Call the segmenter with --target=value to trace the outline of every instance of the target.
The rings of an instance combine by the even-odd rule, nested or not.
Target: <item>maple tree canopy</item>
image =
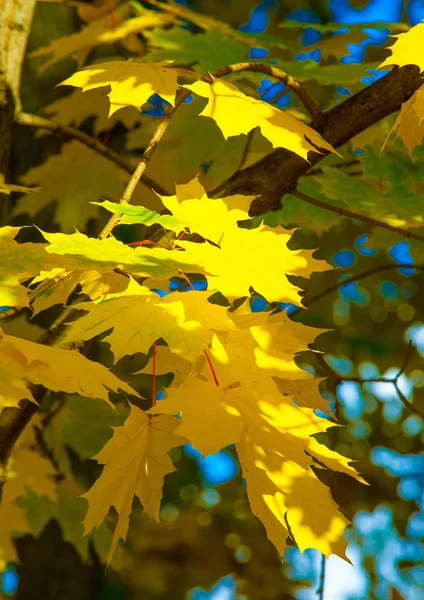
[[[333,64],[354,38],[349,35],[328,36],[321,41],[323,64],[290,61],[294,37],[260,35],[258,41],[220,20],[171,1],[138,3],[100,0],[92,5],[78,2],[47,7],[79,14],[80,29],[39,45],[27,57],[41,81],[50,72],[61,76],[48,81],[50,99],[32,116],[21,103],[15,74],[1,68],[10,87],[12,110],[3,120],[33,130],[56,132],[66,137],[16,175],[9,176],[10,139],[0,151],[0,192],[6,199],[0,231],[0,523],[0,567],[18,558],[11,536],[40,530],[50,518],[69,519],[64,535],[87,557],[90,539],[102,561],[118,568],[126,562],[125,545],[135,496],[140,501],[145,515],[160,523],[164,483],[178,473],[177,449],[190,443],[204,457],[230,447],[238,460],[251,515],[258,518],[280,558],[289,544],[346,559],[346,529],[352,518],[335,499],[332,476],[362,492],[373,482],[364,463],[334,442],[344,422],[339,410],[334,412],[327,396],[342,379],[325,359],[349,310],[332,313],[332,298],[343,304],[340,289],[387,269],[396,275],[400,264],[380,257],[400,240],[408,239],[410,256],[400,267],[419,270],[424,238],[422,202],[424,115],[424,22],[396,35],[386,59],[372,64],[375,71],[394,67],[389,74],[367,87],[361,82],[365,66]],[[331,256],[366,233],[362,243],[379,253],[375,263],[370,251],[365,275],[341,273]],[[265,77],[283,85],[294,104],[281,106],[260,98],[256,84]],[[97,461],[96,477],[79,477],[67,452],[68,447],[82,458]],[[336,103],[327,92],[334,84],[351,86],[351,98]],[[249,61],[248,52],[254,42],[269,51],[271,56]],[[16,38],[16,59],[20,71],[27,40]],[[399,334],[401,344],[399,377],[407,368],[405,339]],[[357,305],[351,334],[365,331]],[[405,409],[422,416],[422,408],[400,395]],[[29,30],[35,1],[28,0],[23,17]],[[404,326],[414,315],[404,307],[397,312]],[[152,98],[160,97],[160,116],[151,115]],[[180,26],[187,21],[197,26],[196,34]],[[370,314],[380,326],[383,322],[376,307]],[[253,305],[259,297],[266,308],[259,313]],[[172,280],[186,286],[184,291],[170,287]],[[36,135],[32,142],[41,144],[46,136]]]

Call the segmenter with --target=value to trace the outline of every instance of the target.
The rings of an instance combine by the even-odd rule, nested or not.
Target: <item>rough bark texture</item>
[[[15,112],[20,111],[19,93],[22,65],[32,21],[36,0],[0,0],[0,177],[7,181],[14,116]]]
[[[389,74],[325,113],[323,123],[317,130],[328,143],[337,148],[385,117],[400,109],[401,105],[408,100],[423,83],[418,66],[412,65],[395,69]],[[297,155],[284,149],[278,149],[247,168],[236,173],[222,185],[209,192],[209,195],[224,197],[229,195],[240,194],[246,195],[261,194],[251,205],[249,215],[256,216],[270,210],[279,210],[280,200],[283,195],[292,192],[296,187],[298,179],[328,154],[327,152],[320,154],[313,152],[308,153],[309,163]]]

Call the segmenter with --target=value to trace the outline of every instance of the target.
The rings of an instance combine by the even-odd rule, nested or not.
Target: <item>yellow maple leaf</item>
[[[85,60],[88,54],[94,46],[110,45],[135,33],[139,33],[148,28],[162,27],[171,21],[170,16],[160,12],[153,12],[146,9],[144,14],[132,19],[125,19],[129,10],[129,4],[125,4],[120,10],[115,10],[114,14],[117,22],[114,27],[109,14],[104,15],[91,22],[76,33],[56,39],[49,44],[30,53],[30,58],[48,55],[53,55],[49,60],[45,62],[40,70],[42,72],[59,61],[69,56],[74,58],[80,66]],[[141,6],[138,10],[143,10]]]
[[[333,416],[331,409],[329,408],[329,404],[322,396],[319,389],[319,383],[326,379],[311,375],[309,379],[294,379],[274,377],[273,378],[280,392],[285,395],[292,396],[295,402],[300,406],[314,409],[314,410],[318,409],[327,414]]]
[[[272,228],[261,225],[257,228],[250,230],[234,226],[226,228],[219,243],[221,247],[181,240],[177,243],[185,249],[187,254],[195,256],[198,263],[205,269],[210,289],[216,289],[229,299],[250,296],[250,286],[270,302],[299,302],[299,288],[288,281],[287,275],[309,276],[313,271],[322,271],[331,268],[325,261],[313,259],[313,251],[305,250],[292,251],[286,246],[293,233],[280,227]]]
[[[27,382],[37,385],[42,385],[50,390],[74,393],[84,396],[102,399],[114,408],[108,397],[108,389],[116,392],[120,389],[126,392],[140,397],[138,393],[114,375],[104,366],[88,359],[76,351],[60,349],[47,346],[4,334],[0,328],[0,375],[1,379],[0,410],[7,406],[18,406],[20,400],[25,399],[35,401],[29,389]]]
[[[411,156],[414,148],[421,144],[424,134],[424,92],[421,86],[407,102],[403,103],[399,114],[382,147],[382,152],[392,132],[397,131],[397,136],[402,138]],[[424,49],[423,45],[424,29],[424,23],[418,23],[407,32],[394,36],[390,36],[397,38],[396,42],[390,48],[391,54],[378,68],[380,69],[392,65],[404,66],[412,64],[419,66],[421,72],[424,71]]]
[[[265,528],[268,539],[272,542],[281,557],[283,556],[286,548],[286,540],[289,535],[285,521],[283,510],[270,510],[265,499],[275,498],[276,504],[282,495],[278,488],[271,480],[263,469],[258,468],[255,464],[254,446],[246,431],[244,431],[242,439],[236,446],[237,452],[242,470],[242,475],[247,483],[247,494],[252,513],[255,516],[260,519]]]
[[[182,86],[188,88],[198,95],[208,98],[208,103],[200,115],[214,119],[226,139],[231,136],[246,134],[256,127],[260,127],[263,136],[269,140],[274,148],[283,147],[301,156],[307,161],[307,153],[311,151],[320,153],[316,146],[338,154],[336,150],[320,136],[317,132],[306,125],[267,103],[247,96],[231,83],[212,77],[212,84],[200,81]],[[306,137],[314,144],[307,142]]]
[[[229,314],[237,328],[226,332],[219,332],[214,334],[208,350],[219,384],[224,387],[239,382],[245,385],[264,377],[280,377],[280,390],[287,395],[295,394],[297,403],[314,408],[328,409],[327,404],[319,394],[318,385],[321,379],[317,378],[300,368],[294,360],[298,353],[307,349],[317,336],[326,330],[309,327],[291,320],[285,312],[272,315],[264,313],[253,313],[247,303]],[[204,363],[200,373],[209,381],[213,381],[209,365]]]
[[[275,384],[261,381],[259,385],[252,385],[246,390],[237,387],[233,392],[239,396],[238,406],[246,424],[245,436],[237,446],[249,492],[249,486],[253,487],[254,493],[262,496],[267,509],[263,505],[259,518],[270,521],[267,510],[283,525],[287,522],[293,536],[301,551],[309,547],[318,549],[326,555],[335,553],[343,557],[346,544],[343,534],[348,522],[339,511],[327,488],[316,476],[310,468],[314,463],[312,457],[320,444],[311,436],[327,429],[332,423],[315,416],[311,410],[295,406],[290,397],[276,394]],[[350,466],[345,458],[324,447],[320,459],[363,482],[358,473]],[[263,471],[278,490],[270,494],[263,491]]]
[[[392,54],[379,65],[378,69],[393,65],[403,66],[413,64],[420,66],[420,71],[424,71],[424,48],[423,44],[424,28],[424,23],[419,23],[408,31],[395,36],[389,36],[397,38],[396,42],[389,48]]]
[[[155,92],[171,104],[175,106],[175,95],[178,88],[177,78],[181,73],[178,69],[169,67],[173,61],[163,61],[152,63],[140,63],[130,60],[118,62],[108,62],[88,67],[74,74],[59,85],[70,85],[81,88],[86,91],[101,87],[110,86],[111,90],[108,95],[110,102],[109,117],[123,107],[132,106],[139,110]]]
[[[256,456],[255,466],[264,470],[279,490],[275,495],[265,495],[264,499],[269,509],[276,516],[287,521],[292,535],[301,552],[308,548],[315,548],[327,556],[333,553],[345,558],[345,553],[347,542],[344,537],[344,532],[349,522],[338,509],[337,505],[332,498],[329,490],[316,476],[310,468],[310,461],[305,453],[302,462],[298,459],[293,463],[287,451],[286,455],[254,445],[254,452]],[[252,470],[246,481],[254,477]],[[288,438],[287,447],[291,443]]]
[[[152,179],[160,181],[166,189],[173,189],[175,183],[184,183],[199,174],[200,182],[210,190],[229,177],[238,169],[246,143],[246,136],[242,135],[225,139],[213,120],[197,118],[204,105],[204,98],[194,97],[191,103],[180,106],[168,125],[166,133],[149,161],[146,172]],[[145,148],[152,137],[150,120],[157,124],[157,118],[143,114],[141,126],[129,132],[127,138],[127,150]],[[245,164],[246,168],[271,152],[273,146],[260,134],[252,136]],[[199,172],[203,163],[209,165],[207,173]],[[248,211],[249,205],[245,208],[237,207]],[[125,113],[126,109],[116,114]]]
[[[31,305],[33,312],[33,316],[46,309],[57,304],[65,305],[70,295],[75,289],[77,285],[81,286],[81,292],[87,295],[93,300],[97,300],[113,293],[119,293],[124,292],[130,282],[129,278],[119,273],[112,271],[108,271],[100,273],[96,271],[87,271],[75,270],[59,281],[53,287],[48,289],[35,298]],[[48,272],[42,271],[39,276],[33,279],[32,284],[54,278],[59,273],[67,273],[61,269],[54,269]]]
[[[197,291],[189,293],[172,293],[163,298],[145,287],[137,284],[133,281],[125,292],[103,302],[95,303],[91,302],[75,305],[75,309],[87,310],[88,314],[72,324],[63,341],[65,345],[73,341],[89,339],[104,332],[113,327],[113,332],[102,340],[110,343],[115,362],[126,355],[141,352],[147,354],[154,341],[163,337],[173,352],[189,360],[196,360],[211,340],[214,329],[223,330],[234,327],[225,307],[208,302],[210,291]]]
[[[193,363],[181,356],[179,356],[170,350],[169,346],[156,345],[155,366],[155,375],[161,375],[171,373],[174,375],[171,385],[173,387],[179,387],[192,374],[198,374],[200,369],[198,365],[199,361],[202,365],[204,361],[204,356],[199,358],[195,363]],[[152,375],[153,371],[151,359],[144,368],[133,374],[145,374]]]
[[[176,432],[190,440],[190,443],[204,455],[214,454],[223,448],[240,440],[241,434],[244,426],[240,413],[234,405],[231,398],[233,390],[220,387],[190,376],[184,383],[181,389],[172,388],[167,390],[165,399],[161,400],[147,412],[155,414],[173,414],[181,413],[181,420]]]
[[[227,198],[215,199],[209,199],[197,177],[186,184],[176,185],[176,196],[162,196],[158,194],[164,205],[173,215],[188,226],[191,232],[195,232],[212,241],[218,243],[225,229],[237,225],[237,221],[249,219],[248,208],[256,196],[244,196],[238,195]],[[247,209],[231,208],[227,205],[227,201],[231,206],[237,206],[237,202],[243,202]],[[167,227],[178,233],[177,228]]]
[[[240,441],[235,442],[247,483],[247,489],[253,512],[263,521],[269,537],[282,553],[285,537],[282,533],[288,523],[290,531],[302,551],[309,547],[317,548],[325,554],[336,553],[343,557],[346,544],[343,534],[348,522],[339,511],[326,486],[320,482],[310,467],[314,464],[311,454],[320,458],[326,464],[363,482],[360,476],[345,458],[318,443],[311,435],[324,431],[332,424],[327,421],[316,417],[310,409],[303,409],[294,404],[291,397],[281,396],[272,381],[261,380],[246,387],[235,387],[228,396],[237,408],[246,427]],[[191,440],[192,433],[185,428],[186,435]],[[227,418],[221,410],[221,421]]]
[[[136,125],[140,123],[141,117],[140,112],[132,107],[123,108],[119,113],[114,115],[109,120],[108,115],[110,102],[107,96],[105,96],[103,88],[99,88],[84,92],[79,89],[73,90],[70,94],[42,107],[41,113],[54,118],[54,120],[62,124],[72,124],[78,128],[90,115],[96,117],[93,127],[93,133],[97,136],[100,132],[111,129],[115,126],[116,122],[120,121],[128,130],[132,130]],[[157,126],[157,119],[144,114],[141,126],[135,130],[140,134],[140,130],[145,137],[147,142],[151,139]]]
[[[203,273],[194,252],[190,255],[183,252],[173,251],[162,248],[130,247],[112,237],[101,240],[89,237],[77,231],[73,234],[53,233],[45,232],[38,229],[50,244],[43,246],[43,250],[49,254],[62,256],[60,261],[52,261],[68,271],[77,270],[95,270],[100,273],[110,272],[119,267],[129,271],[133,274],[161,281],[165,278],[177,276],[180,270]]]
[[[402,139],[412,159],[413,148],[421,145],[424,135],[424,88],[422,85],[407,102],[403,103],[399,114],[389,133],[386,138],[380,152],[382,153],[390,136],[393,132],[396,132],[396,136]]]
[[[177,436],[173,433],[178,424],[178,418],[167,415],[150,420],[138,407],[130,404],[131,412],[123,426],[114,428],[113,436],[100,452],[93,458],[105,466],[101,475],[87,493],[82,496],[88,500],[88,509],[84,522],[85,534],[90,533],[94,527],[98,527],[103,521],[112,505],[116,507],[119,516],[107,561],[109,565],[119,539],[125,540],[127,534],[134,495],[138,496],[147,514],[158,522],[164,477],[175,470],[172,462],[168,455],[169,449],[186,443],[185,439]]]
[[[279,448],[284,454],[284,447],[280,447],[277,443],[283,443],[282,436],[273,440],[269,439],[269,432],[274,430],[292,436],[296,440],[291,442],[291,450],[303,457],[305,448],[311,454],[333,470],[342,472],[353,477],[362,483],[366,483],[356,470],[350,465],[351,461],[320,443],[312,435],[324,432],[335,424],[314,414],[311,409],[296,406],[293,401],[293,397],[278,394],[275,382],[269,379],[251,383],[246,394],[242,388],[237,388],[240,395],[238,406],[250,431],[255,430],[255,441],[265,447]],[[268,427],[262,426],[265,421]],[[268,429],[270,424],[273,429]]]
[[[28,290],[20,284],[37,275],[43,270],[58,268],[62,266],[58,257],[48,255],[45,250],[45,244],[40,244],[28,243],[20,244],[14,241],[21,228],[5,226],[0,229],[0,305],[6,306],[23,307],[29,306],[29,301],[27,296]]]
[[[62,233],[70,233],[78,229],[83,229],[91,218],[99,218],[99,208],[91,202],[106,198],[117,201],[123,194],[128,177],[128,173],[98,153],[77,141],[73,140],[64,144],[59,153],[51,156],[42,164],[32,168],[22,176],[22,181],[30,186],[36,182],[42,188],[31,195],[21,197],[12,212],[14,216],[25,213],[33,217],[46,206],[56,201],[54,222],[59,223]],[[159,204],[156,196],[150,189],[143,185],[135,190],[134,202],[138,204],[143,201],[149,208]],[[71,169],[73,173],[73,177],[64,177],[63,173]]]

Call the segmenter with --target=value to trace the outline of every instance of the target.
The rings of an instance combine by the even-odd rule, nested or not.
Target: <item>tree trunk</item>
[[[0,180],[7,181],[8,175],[14,116],[21,109],[19,95],[22,66],[35,7],[37,0],[0,0]]]

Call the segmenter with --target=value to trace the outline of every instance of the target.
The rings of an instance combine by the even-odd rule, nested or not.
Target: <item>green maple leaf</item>
[[[194,34],[184,29],[176,28],[169,30],[146,31],[144,34],[155,49],[149,51],[145,60],[173,60],[177,63],[190,65],[193,69],[193,62],[197,71],[205,73],[226,65],[241,62],[248,58],[248,47],[226,36],[217,29],[210,29],[202,33]]]

